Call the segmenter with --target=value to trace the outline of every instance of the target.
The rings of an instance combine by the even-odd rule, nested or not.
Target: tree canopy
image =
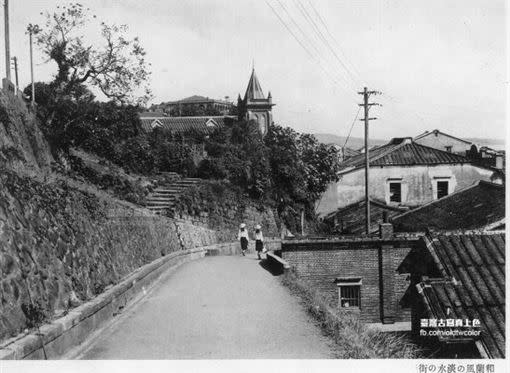
[[[82,33],[97,16],[90,14],[90,10],[79,3],[72,3],[66,6],[57,7],[57,11],[44,13],[46,20],[43,26],[37,27],[36,42],[46,56],[57,64],[58,69],[54,82],[54,87],[59,94],[66,95],[82,85],[87,84],[97,88],[107,97],[119,103],[132,103],[137,104],[146,103],[150,95],[150,90],[147,82],[150,75],[149,66],[145,58],[146,54],[137,37],[129,40],[126,36],[128,29],[126,25],[109,25],[104,22],[100,22],[100,32],[103,45],[98,47],[87,41]],[[136,95],[139,89],[143,90],[143,95]],[[28,27],[34,29],[33,24]]]

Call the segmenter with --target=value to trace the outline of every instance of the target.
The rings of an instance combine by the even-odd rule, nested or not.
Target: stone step
[[[163,193],[178,193],[187,188],[183,186],[174,186],[176,187],[158,188],[156,190],[155,188],[154,193],[158,192]]]
[[[173,200],[177,199],[178,196],[173,194],[154,194],[147,197],[147,200],[153,199],[162,200]]]
[[[172,207],[176,204],[165,202],[154,202],[150,201],[152,202],[147,202],[145,206],[147,207],[164,208]]]

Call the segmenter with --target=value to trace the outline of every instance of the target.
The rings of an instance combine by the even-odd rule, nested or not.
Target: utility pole
[[[18,71],[18,60],[16,56],[12,57],[14,67],[15,75],[16,89],[19,90],[19,86]]]
[[[9,31],[9,2],[8,0],[4,0],[4,15],[5,37],[5,51],[6,73],[6,78],[9,82],[11,79],[11,68],[10,70],[11,64],[10,50]]]
[[[39,26],[31,24],[30,23],[27,27],[27,31],[29,35],[30,53],[30,59],[31,81],[31,104],[33,108],[35,105],[35,85],[34,78],[33,57],[33,35],[35,35],[40,32],[40,30]]]
[[[366,234],[369,235],[371,226],[370,221],[370,208],[369,185],[369,146],[368,142],[369,138],[369,121],[377,119],[376,117],[371,118],[369,116],[369,110],[371,106],[381,106],[376,103],[368,103],[369,96],[373,94],[381,94],[381,92],[375,91],[369,91],[366,86],[362,92],[358,92],[358,94],[363,95],[363,104],[358,105],[364,107],[364,118],[360,120],[364,122],[364,135],[365,157],[365,219],[366,217],[365,226]]]

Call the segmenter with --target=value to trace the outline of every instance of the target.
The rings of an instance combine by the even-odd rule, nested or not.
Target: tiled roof
[[[425,231],[431,228],[435,230],[456,230],[463,229],[467,230],[480,229],[501,221],[505,218],[505,186],[484,181],[479,181],[477,184],[449,195],[437,200],[392,218],[392,222],[396,231],[407,232],[414,232]]]
[[[334,222],[336,216],[336,221],[338,225],[336,228],[340,233],[347,234],[360,234],[365,233],[365,200],[360,201],[339,209],[325,216],[324,219],[327,222]],[[401,214],[402,212],[407,211],[407,209],[389,206],[382,202],[370,200],[371,233],[377,232],[379,228],[379,224],[383,222],[383,213],[386,212],[389,218],[390,217]]]
[[[432,148],[413,142],[411,138],[399,138],[392,139],[389,143],[369,150],[370,166],[385,166],[408,165],[429,165],[444,164],[467,163],[471,162],[466,157]],[[361,154],[348,159],[341,164],[342,170],[339,172],[347,172],[351,170],[363,167],[365,163],[365,154]]]
[[[228,116],[206,116],[204,117],[164,117],[142,118],[141,117],[142,127],[145,131],[150,132],[155,128],[161,128],[164,130],[176,133],[182,133],[192,131],[197,131],[203,133],[209,133],[216,128],[225,126],[227,121],[235,119],[234,117]]]
[[[430,318],[443,319],[479,319],[481,323],[481,336],[477,345],[482,357],[497,358],[504,358],[505,353],[505,233],[480,233],[478,234],[460,234],[428,235],[422,238],[426,247],[443,278],[439,279],[429,279],[425,277],[421,283],[417,285],[418,291],[425,302]]]
[[[362,153],[359,151],[351,148],[345,147],[343,149],[345,159],[351,157],[359,155]]]
[[[265,99],[263,92],[257,77],[255,73],[255,70],[253,69],[248,85],[246,91],[244,99],[255,100],[261,99]]]

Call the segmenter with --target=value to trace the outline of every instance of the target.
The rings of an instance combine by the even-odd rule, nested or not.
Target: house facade
[[[411,138],[391,139],[388,144],[370,150],[369,194],[371,198],[384,202],[388,205],[406,207],[416,207],[443,197],[463,188],[470,186],[480,180],[491,181],[499,180],[499,176],[493,169],[475,164],[466,157],[415,143]],[[347,159],[343,164],[339,174],[339,182],[331,183],[316,206],[316,211],[320,216],[324,216],[337,210],[357,202],[364,198],[365,192],[364,154]]]

